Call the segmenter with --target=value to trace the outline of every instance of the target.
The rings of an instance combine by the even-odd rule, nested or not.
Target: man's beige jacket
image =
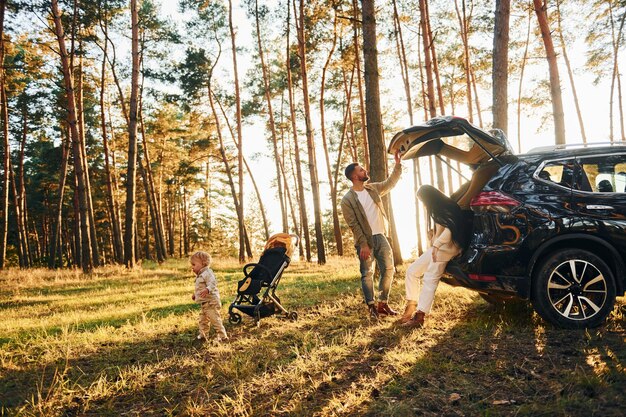
[[[341,201],[341,207],[344,218],[346,222],[352,231],[354,238],[355,247],[362,247],[365,243],[371,248],[373,247],[372,232],[363,207],[359,201],[356,192],[351,188],[344,196]],[[387,215],[381,200],[381,197],[387,194],[396,184],[401,176],[402,170],[401,164],[396,164],[390,176],[385,181],[374,183],[366,183],[364,187],[380,210],[384,218],[385,227],[387,230],[388,220]]]

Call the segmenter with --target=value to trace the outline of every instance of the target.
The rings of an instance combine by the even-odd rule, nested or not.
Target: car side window
[[[596,193],[622,193],[626,192],[626,155],[610,155],[580,158],[579,163],[581,167],[581,175],[587,178],[590,187],[589,191]]]
[[[566,160],[564,161],[552,161],[545,164],[541,170],[537,174],[538,178],[554,183],[567,188],[577,188],[574,180],[575,164],[573,161]]]

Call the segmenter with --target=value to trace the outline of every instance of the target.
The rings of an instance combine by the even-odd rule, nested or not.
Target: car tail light
[[[497,280],[496,276],[492,275],[474,274],[470,274],[468,275],[471,280],[477,281],[488,282],[492,282]]]
[[[498,191],[491,191],[487,192],[482,192],[471,199],[470,206],[474,211],[484,211],[507,212],[511,211],[511,209],[520,205],[520,202]]]

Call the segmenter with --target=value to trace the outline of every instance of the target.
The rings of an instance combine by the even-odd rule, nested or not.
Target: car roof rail
[[[626,146],[626,142],[622,141],[615,141],[611,142],[596,142],[584,143],[564,144],[545,146],[536,147],[531,149],[526,153],[540,153],[560,150],[582,148],[598,147],[605,146]]]

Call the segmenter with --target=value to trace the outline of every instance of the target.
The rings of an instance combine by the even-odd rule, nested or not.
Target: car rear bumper
[[[468,272],[456,261],[453,260],[448,262],[444,276],[442,277],[442,281],[454,286],[460,286],[480,292],[510,296],[515,296],[524,299],[528,299],[530,291],[530,280],[525,276],[515,276],[495,274],[476,274]]]

